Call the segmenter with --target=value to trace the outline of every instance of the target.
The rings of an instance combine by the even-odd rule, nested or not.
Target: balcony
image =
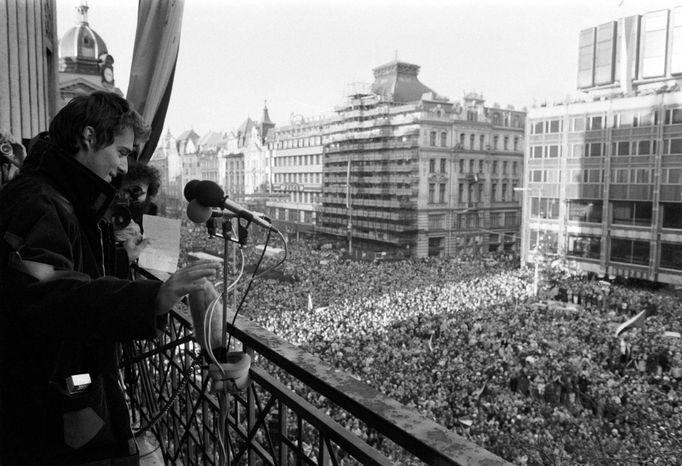
[[[164,334],[154,341],[136,342],[126,345],[122,364],[134,422],[144,425],[155,419],[151,430],[159,444],[166,464],[202,465],[211,464],[322,465],[335,464],[419,464],[415,457],[428,464],[449,465],[499,465],[508,463],[489,452],[402,405],[349,375],[336,370],[321,360],[241,317],[228,330],[238,342],[239,349],[250,354],[253,362],[250,371],[251,385],[236,395],[225,394],[222,413],[217,397],[207,393],[209,379],[192,336],[192,326],[180,305],[170,316],[170,323]],[[366,427],[376,448],[331,418],[340,413]],[[227,462],[218,462],[220,428],[225,431]],[[169,408],[156,415],[164,405]]]

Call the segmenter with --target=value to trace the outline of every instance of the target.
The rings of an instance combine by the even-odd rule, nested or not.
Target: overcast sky
[[[274,122],[287,123],[292,113],[312,116],[330,113],[343,99],[343,91],[350,82],[372,82],[372,69],[396,58],[421,66],[419,80],[440,94],[458,100],[465,91],[482,92],[488,104],[512,105],[521,108],[546,101],[558,101],[575,92],[577,68],[578,31],[618,17],[682,4],[682,0],[295,0],[186,0],[178,65],[166,125],[175,136],[191,127],[201,135],[210,130],[225,131],[236,128],[248,116],[259,120],[265,99]],[[137,0],[88,0],[90,26],[101,35],[115,61],[116,84],[126,93],[137,18]],[[59,36],[76,23],[76,7],[82,0],[57,0]]]

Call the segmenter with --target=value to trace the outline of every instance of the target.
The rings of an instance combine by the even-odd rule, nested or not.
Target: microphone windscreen
[[[193,200],[189,202],[187,209],[187,216],[192,222],[197,223],[203,223],[207,221],[211,217],[213,212],[211,207],[205,206],[200,203],[197,199],[193,199]]]
[[[202,205],[210,207],[215,207],[219,208],[223,206],[223,201],[225,196],[224,192],[220,186],[214,182],[208,180],[204,180],[199,182],[194,190],[195,199],[199,201]]]
[[[187,201],[191,201],[195,199],[196,197],[195,191],[197,186],[200,182],[200,181],[195,179],[190,181],[189,181],[184,188],[183,192],[184,196]]]

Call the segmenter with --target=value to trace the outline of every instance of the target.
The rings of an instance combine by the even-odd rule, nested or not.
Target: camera
[[[139,198],[145,194],[145,190],[139,185],[133,185],[121,189],[116,195],[115,199],[110,209],[110,219],[115,231],[119,231],[125,229],[130,223],[133,218],[133,212],[141,210],[142,207]]]

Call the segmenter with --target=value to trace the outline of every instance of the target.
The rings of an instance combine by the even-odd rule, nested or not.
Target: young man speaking
[[[203,288],[204,279],[217,273],[216,264],[204,261],[178,271],[165,282],[124,280],[108,276],[104,240],[98,224],[117,192],[110,182],[127,171],[127,158],[149,134],[148,126],[123,98],[111,93],[99,92],[71,100],[52,120],[49,130],[34,141],[19,176],[0,191],[0,464],[137,464],[137,455],[123,393],[118,384],[115,350],[115,342],[155,337],[160,316],[168,312],[186,293]]]

